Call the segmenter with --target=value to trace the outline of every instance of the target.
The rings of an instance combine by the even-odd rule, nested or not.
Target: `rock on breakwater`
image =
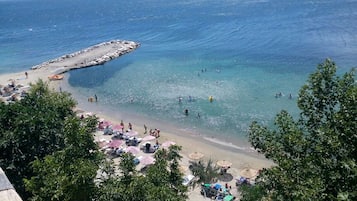
[[[134,50],[140,46],[140,44],[132,41],[116,40],[111,40],[113,41],[104,42],[84,49],[73,53],[64,55],[62,56],[31,67],[32,70],[42,69],[46,69],[57,74],[65,73],[70,70],[75,69],[89,67],[103,64],[106,62],[121,56]]]

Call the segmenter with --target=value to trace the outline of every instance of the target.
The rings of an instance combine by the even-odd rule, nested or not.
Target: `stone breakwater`
[[[113,41],[104,42],[84,49],[73,53],[64,55],[62,56],[31,67],[32,70],[43,69],[45,68],[54,72],[58,74],[64,73],[70,70],[75,69],[89,67],[103,64],[109,61],[121,56],[134,50],[140,46],[140,44],[132,41],[112,40]]]

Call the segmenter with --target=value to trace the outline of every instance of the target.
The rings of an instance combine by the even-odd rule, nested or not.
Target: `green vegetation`
[[[99,151],[97,146],[94,142],[93,133],[96,129],[97,121],[96,116],[79,119],[73,110],[75,102],[68,93],[59,93],[50,91],[47,83],[40,80],[32,86],[29,94],[21,100],[10,104],[0,103],[0,164],[17,191],[24,200],[129,200],[175,200],[179,201],[187,199],[187,187],[182,185],[182,174],[178,169],[181,147],[172,145],[168,150],[160,150],[155,153],[156,163],[147,168],[145,174],[136,171],[132,155],[125,154],[122,158],[119,166],[114,166],[112,161],[108,159]]]
[[[66,93],[56,93],[49,90],[47,84],[40,80],[36,84],[31,86],[28,96],[20,101],[10,104],[0,103],[0,162],[1,166],[22,198],[26,200],[29,195],[25,190],[22,178],[28,178],[34,175],[31,166],[31,162],[38,158],[41,159],[47,155],[65,148],[65,143],[63,129],[66,117],[75,117],[72,109],[75,105],[75,101]]]
[[[354,70],[340,77],[336,75],[336,64],[328,59],[318,66],[316,72],[310,75],[308,81],[300,90],[298,102],[298,106],[301,111],[299,120],[295,121],[286,111],[282,111],[276,116],[274,129],[269,129],[254,122],[250,125],[249,139],[254,148],[261,152],[269,159],[275,162],[276,166],[263,170],[257,181],[257,185],[252,191],[253,195],[243,189],[244,200],[252,200],[248,197],[258,196],[263,200],[357,200],[357,166],[356,162],[357,156],[356,148],[357,142],[357,100],[357,89]]]
[[[25,185],[27,190],[33,194],[33,200],[90,200],[96,190],[94,179],[96,175],[103,157],[101,153],[97,151],[97,146],[93,140],[93,137],[91,131],[93,129],[85,125],[79,118],[75,118],[66,118],[64,127],[65,143],[64,149],[55,152],[50,155],[47,155],[43,160],[37,159],[32,164],[34,175],[29,180],[25,179]]]
[[[207,161],[207,165],[205,162],[201,161],[190,161],[190,169],[195,177],[198,178],[195,182],[194,180],[194,186],[199,185],[200,185],[203,183],[212,183],[216,182],[217,178],[219,175],[219,170],[220,168],[215,165],[211,159]]]
[[[179,172],[178,165],[178,161],[181,157],[178,153],[181,149],[181,147],[175,145],[170,147],[168,151],[164,149],[158,150],[155,154],[156,162],[145,169],[145,176],[135,170],[135,167],[133,161],[134,157],[129,154],[124,154],[122,157],[118,174],[115,170],[114,167],[110,165],[103,169],[103,172],[99,182],[100,190],[97,196],[96,200],[101,200],[105,201],[110,200],[146,200],[150,201],[159,200],[166,200],[181,201],[186,200],[187,187],[182,185],[182,173]]]

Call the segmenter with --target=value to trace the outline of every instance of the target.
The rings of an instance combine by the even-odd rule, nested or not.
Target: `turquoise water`
[[[83,97],[97,95],[100,101],[98,107],[106,106],[113,113],[128,112],[143,117],[149,117],[163,123],[168,122],[186,130],[191,130],[200,134],[219,137],[229,140],[245,138],[249,124],[254,120],[270,125],[276,113],[284,108],[297,117],[298,113],[296,102],[298,91],[315,67],[327,57],[333,58],[340,67],[340,71],[346,71],[356,65],[357,41],[357,1],[348,0],[304,1],[281,1],[271,0],[259,1],[237,0],[194,0],[166,1],[162,0],[142,1],[137,0],[127,1],[106,0],[102,1],[79,0],[51,1],[40,0],[8,1],[0,0],[0,73],[21,71],[42,62],[97,43],[113,39],[133,40],[141,43],[141,47],[132,53],[100,66],[71,72],[69,82],[74,91]],[[280,99],[273,96],[279,92],[284,93]],[[183,113],[186,108],[190,111],[188,117]],[[209,96],[215,97],[211,104],[208,100]],[[291,101],[288,97],[289,93],[294,97]]]

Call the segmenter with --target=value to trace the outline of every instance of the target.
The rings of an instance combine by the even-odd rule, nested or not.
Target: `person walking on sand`
[[[148,133],[147,132],[147,127],[144,123],[144,134]]]
[[[122,128],[122,132],[124,132],[124,123],[122,119],[120,123],[120,124]]]
[[[28,74],[29,73],[25,72],[26,79],[28,79]]]

